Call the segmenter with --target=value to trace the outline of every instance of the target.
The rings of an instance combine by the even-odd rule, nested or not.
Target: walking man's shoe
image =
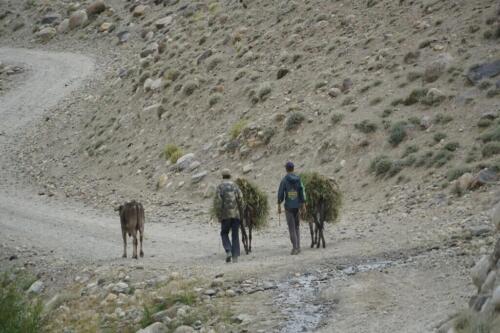
[[[232,257],[230,252],[229,251],[226,255],[226,263],[230,263],[231,261],[231,259]]]
[[[295,255],[298,254],[297,249],[292,249],[291,254],[291,255]]]

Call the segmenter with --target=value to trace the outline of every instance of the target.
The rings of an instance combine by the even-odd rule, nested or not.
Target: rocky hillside
[[[486,167],[493,171],[483,176],[481,180],[495,178],[500,150],[498,117],[499,101],[499,10],[495,1],[336,1],[319,3],[308,1],[208,1],[192,2],[166,1],[107,1],[85,2],[46,1],[4,2],[1,6],[2,39],[12,41],[31,38],[33,45],[59,48],[84,44],[99,50],[103,80],[89,95],[75,97],[71,104],[75,111],[66,113],[63,106],[30,133],[29,147],[21,156],[20,163],[47,192],[109,202],[132,196],[147,196],[146,200],[157,203],[183,198],[199,200],[209,195],[221,167],[229,167],[237,173],[256,179],[266,190],[274,191],[285,160],[295,160],[300,169],[314,169],[339,179],[347,195],[354,199],[370,200],[384,194],[379,185],[411,184],[446,188],[465,173],[459,186],[450,186],[456,193],[470,187],[476,173]]]

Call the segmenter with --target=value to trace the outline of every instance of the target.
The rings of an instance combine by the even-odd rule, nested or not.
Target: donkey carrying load
[[[307,172],[300,175],[304,185],[306,194],[306,200],[307,210],[302,212],[302,219],[309,222],[311,237],[311,249],[315,246],[319,248],[321,242],[324,249],[326,247],[324,235],[324,222],[333,223],[338,222],[342,200],[341,194],[338,185],[334,179],[319,174],[315,172]]]
[[[256,185],[247,180],[239,177],[235,182],[240,189],[243,195],[243,214],[241,223],[242,239],[246,254],[249,254],[252,250],[252,231],[254,228],[258,230],[266,226],[267,224],[267,219],[269,211],[267,195],[260,190]],[[246,229],[248,227],[248,235]]]

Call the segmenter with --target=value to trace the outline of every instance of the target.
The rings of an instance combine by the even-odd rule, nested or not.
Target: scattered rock
[[[247,165],[243,166],[243,173],[246,174],[250,172],[254,169],[254,167],[253,163],[249,163],[251,164],[245,164]]]
[[[119,282],[112,287],[112,291],[116,293],[128,293],[129,289],[129,285],[127,283],[123,282]]]
[[[65,19],[58,25],[57,30],[57,32],[61,34],[64,33],[66,33],[69,29],[69,19]]]
[[[41,24],[44,25],[54,25],[60,22],[62,16],[56,13],[50,13],[43,16],[43,17],[41,20]]]
[[[55,28],[51,27],[46,27],[36,33],[36,36],[40,41],[45,42],[49,41],[51,39],[57,34],[57,30]]]
[[[71,15],[69,19],[69,29],[71,29],[72,30],[85,25],[88,21],[87,11],[83,10],[78,10]]]
[[[251,322],[252,321],[252,317],[246,314],[240,314],[238,315],[233,317],[232,320],[234,322],[238,324],[245,325]]]
[[[193,153],[189,153],[187,154],[186,154],[177,160],[176,164],[174,166],[175,170],[179,171],[183,171],[187,169],[194,161],[195,160],[195,156]]]
[[[110,32],[114,30],[114,25],[112,23],[108,22],[105,22],[100,25],[99,30],[101,32]]]
[[[166,174],[162,174],[159,178],[158,182],[157,183],[157,190],[159,190],[165,187],[168,181],[168,176]]]
[[[119,45],[120,44],[126,43],[129,39],[130,35],[129,31],[120,31],[122,32],[118,32],[117,35],[119,41]]]
[[[41,280],[38,280],[31,285],[28,290],[28,293],[40,294],[43,290],[45,286]]]
[[[157,29],[161,29],[171,24],[173,20],[173,17],[171,16],[166,16],[166,17],[156,20],[154,24]]]
[[[216,290],[212,289],[208,289],[204,291],[203,294],[209,296],[213,296],[217,294]]]
[[[171,322],[172,319],[169,317],[167,311],[169,310],[164,310],[156,313],[151,316],[153,320],[157,322],[161,322],[167,325]]]
[[[212,50],[209,49],[205,51],[197,58],[197,65],[200,65],[202,63],[213,54]]]
[[[431,83],[436,81],[451,65],[453,61],[453,57],[446,53],[440,55],[427,66],[424,72],[423,78],[425,82]]]
[[[484,185],[491,184],[495,183],[497,179],[497,175],[495,171],[486,168],[479,171],[479,172],[474,178],[472,183],[470,186],[471,189],[475,189]]]
[[[471,272],[472,279],[474,284],[479,288],[482,286],[486,279],[490,270],[491,265],[491,261],[489,256],[485,255],[479,260],[473,268]]]
[[[430,128],[432,124],[432,122],[431,117],[427,116],[423,116],[420,121],[420,127],[424,130],[426,130]]]
[[[333,88],[329,90],[328,95],[333,98],[336,98],[337,97],[342,93],[340,89],[338,88]]]
[[[133,11],[133,16],[136,17],[140,17],[144,16],[146,8],[147,7],[143,5],[139,5],[135,7]]]
[[[175,333],[194,333],[195,331],[192,327],[184,325],[177,327],[174,332]]]
[[[473,84],[477,84],[480,81],[485,78],[491,78],[497,76],[500,72],[500,59],[490,63],[485,63],[478,65],[474,66],[468,71],[467,76],[468,80]]]
[[[87,7],[86,11],[89,16],[94,15],[98,15],[106,10],[106,6],[103,0],[96,0],[88,6]]]
[[[167,333],[168,331],[168,329],[166,325],[160,322],[155,322],[147,327],[136,332],[137,333]]]
[[[443,92],[436,88],[432,88],[430,89],[429,89],[426,95],[426,103],[430,105],[436,105],[440,103],[446,99],[446,95]]]
[[[289,73],[289,70],[286,68],[280,68],[277,73],[277,79],[279,80],[285,76]]]
[[[195,184],[201,182],[208,174],[208,172],[206,171],[202,171],[192,176],[191,179],[192,183]]]

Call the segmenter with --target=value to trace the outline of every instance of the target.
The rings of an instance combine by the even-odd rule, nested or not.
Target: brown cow
[[[144,256],[143,249],[143,239],[145,218],[144,211],[142,204],[133,200],[133,201],[124,203],[115,210],[119,212],[124,246],[123,257],[126,258],[127,256],[127,234],[133,238],[133,254],[132,258],[138,259],[137,252],[137,231],[140,235],[140,256],[143,257]]]

